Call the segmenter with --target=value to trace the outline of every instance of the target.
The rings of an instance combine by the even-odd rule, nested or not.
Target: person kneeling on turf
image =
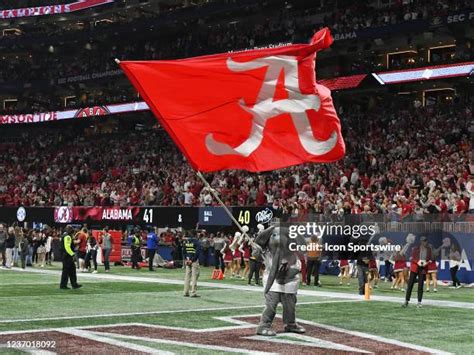
[[[297,293],[299,282],[299,274],[301,270],[301,264],[298,257],[294,252],[290,251],[289,244],[294,243],[306,245],[304,238],[296,239],[289,239],[287,227],[276,226],[272,226],[258,234],[255,243],[261,247],[265,268],[263,279],[265,290],[265,308],[262,314],[260,322],[256,332],[258,335],[273,336],[277,334],[271,329],[278,303],[282,303],[283,311],[283,321],[286,332],[305,333],[305,329],[297,324],[295,315],[297,298]]]

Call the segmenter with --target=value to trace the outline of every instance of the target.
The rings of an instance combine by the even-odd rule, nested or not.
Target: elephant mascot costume
[[[252,241],[253,247],[262,255],[265,266],[265,271],[263,276],[263,280],[265,300],[265,307],[257,331],[257,335],[272,336],[277,335],[271,328],[275,316],[278,303],[282,303],[283,309],[283,321],[286,332],[304,333],[305,329],[296,323],[295,308],[297,300],[297,292],[299,284],[299,274],[301,270],[301,264],[296,252],[290,250],[290,244],[295,243],[299,245],[306,245],[304,237],[289,238],[289,231],[287,226],[282,226],[278,223],[274,223],[273,225],[266,229],[260,231],[254,241]]]

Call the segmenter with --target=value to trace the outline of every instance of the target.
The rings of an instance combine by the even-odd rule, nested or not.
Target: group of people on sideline
[[[223,278],[245,280],[248,285],[260,285],[264,268],[262,256],[253,243],[253,239],[264,227],[259,224],[257,230],[247,233],[236,232],[232,235],[223,231],[209,233],[204,230],[181,231],[168,229],[164,232],[159,233],[157,228],[149,227],[145,229],[135,228],[125,234],[123,238],[131,248],[131,267],[138,270],[143,261],[148,262],[148,271],[155,271],[156,258],[161,258],[158,252],[159,245],[165,244],[172,247],[173,267],[182,267],[185,271],[185,295],[196,295],[196,287],[200,266],[214,266],[215,270],[220,270]],[[391,283],[391,289],[406,292],[406,305],[409,302],[414,284],[418,282],[418,301],[420,305],[424,292],[438,292],[438,265],[441,258],[440,251],[444,247],[443,260],[449,262],[452,283],[451,288],[460,288],[461,284],[457,276],[462,259],[460,247],[455,243],[447,245],[448,239],[437,249],[430,245],[426,237],[420,236],[419,245],[407,253],[407,244],[404,249],[389,253],[362,255],[356,259],[341,258],[329,261],[321,248],[310,247],[305,255],[300,254],[301,272],[301,282],[309,286],[322,287],[319,276],[320,270],[339,269],[339,285],[350,285],[352,277],[359,280],[359,293],[364,294],[365,283],[369,284],[370,289],[377,288],[380,280]],[[71,272],[70,267],[74,265],[74,271],[98,273],[98,265],[103,264],[105,273],[110,271],[110,256],[114,249],[114,241],[108,227],[100,231],[91,232],[86,225],[76,230],[70,226],[60,229],[45,226],[28,229],[15,224],[9,226],[0,223],[0,246],[1,268],[10,269],[15,265],[24,269],[29,266],[43,267],[52,263],[54,259],[64,260],[68,253],[74,253],[66,268]],[[323,239],[316,234],[307,238],[308,246],[321,244]],[[54,256],[53,251],[53,244],[56,240],[60,242],[60,248],[54,250],[63,255]],[[64,236],[69,234],[71,251],[64,247]],[[146,257],[142,259],[142,250],[146,245]],[[409,235],[407,239],[415,236]]]
[[[5,224],[0,223],[0,256],[1,264],[0,268],[6,269],[10,269],[15,266],[21,267],[23,270],[27,266],[31,266],[35,265],[42,268],[46,265],[51,265],[53,258],[52,245],[55,234],[52,229],[46,228],[42,229],[38,228],[23,228],[15,224],[7,227]]]

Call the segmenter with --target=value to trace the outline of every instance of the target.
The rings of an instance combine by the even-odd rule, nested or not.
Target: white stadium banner
[[[439,79],[462,76],[468,76],[474,71],[474,61],[469,63],[456,64],[433,66],[414,69],[377,73],[372,74],[377,81],[383,85],[386,84],[394,84],[404,82]]]
[[[69,119],[74,119],[89,118],[114,114],[129,113],[149,110],[148,105],[143,101],[119,104],[99,105],[78,109],[62,111],[55,111],[39,113],[19,114],[12,114],[0,115],[0,125],[13,124],[48,122]],[[431,80],[472,75],[474,72],[474,61],[466,63],[443,65],[397,71],[387,72],[372,73],[372,75],[381,85],[424,80]]]
[[[148,106],[145,102],[141,101],[139,102],[135,102],[120,104],[116,104],[100,106],[100,105],[78,109],[62,111],[56,111],[40,113],[20,114],[14,114],[0,115],[0,125],[9,124],[38,123],[43,122],[47,122],[70,119],[74,119],[89,118],[114,114],[135,112],[149,110]]]

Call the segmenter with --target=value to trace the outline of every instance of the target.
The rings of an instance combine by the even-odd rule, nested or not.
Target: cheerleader
[[[428,269],[426,275],[426,292],[430,292],[430,282],[432,282],[433,286],[433,292],[437,292],[437,264],[435,260],[431,260],[431,261],[428,265]]]
[[[233,262],[232,252],[230,248],[231,241],[226,236],[224,246],[220,251],[223,256],[224,254],[224,259],[223,257],[225,267],[224,270],[224,278],[226,277],[228,272],[232,272],[231,268],[232,260]]]
[[[340,285],[343,285],[344,282],[347,282],[348,287],[350,284],[350,267],[349,262],[347,259],[343,259],[339,261],[340,273]]]
[[[232,264],[232,277],[241,278],[240,272],[241,270],[241,266],[242,252],[240,248],[241,246],[240,240],[241,240],[242,235],[240,232],[236,232],[232,243],[229,248],[232,250],[232,259],[233,257]]]
[[[369,260],[369,266],[368,264],[369,272],[369,284],[370,286],[373,280],[374,283],[374,288],[378,288],[378,281],[380,277],[376,261],[373,257],[372,259]],[[372,286],[369,287],[372,289]]]
[[[432,250],[432,259],[430,263],[428,263],[428,266],[426,276],[426,292],[430,292],[430,282],[432,282],[433,286],[433,292],[437,292],[437,277],[438,267],[436,261],[438,255],[439,255],[442,248],[446,248],[449,244],[447,239],[445,238],[442,245],[438,248],[436,249],[435,250],[431,244],[430,246]]]
[[[408,269],[407,268],[406,259],[404,255],[399,251],[397,251],[394,256],[394,260],[395,262],[393,271],[395,276],[392,283],[391,289],[397,289],[399,286],[401,291],[404,291],[404,289],[406,282],[406,273]]]

